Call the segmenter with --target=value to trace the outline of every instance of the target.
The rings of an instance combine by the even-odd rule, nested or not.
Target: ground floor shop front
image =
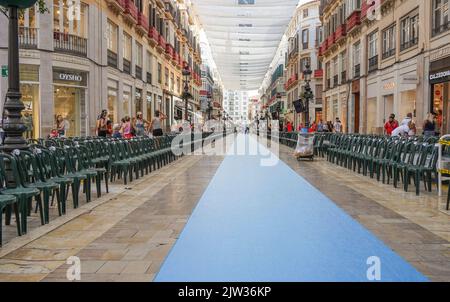
[[[25,60],[20,66],[20,90],[25,108],[22,113],[22,118],[27,130],[23,135],[27,138],[47,137],[56,127],[56,120],[59,116],[64,119],[65,131],[65,136],[72,136],[95,135],[96,121],[102,110],[107,110],[109,118],[113,124],[120,123],[125,116],[134,117],[140,112],[147,121],[151,122],[158,110],[168,117],[163,123],[163,128],[169,132],[173,123],[184,115],[184,101],[172,92],[164,90],[157,86],[144,83],[111,68],[101,68],[88,64],[65,64],[69,67],[64,67],[58,62],[53,62],[49,57],[49,64],[38,64],[39,61],[45,61],[41,54],[41,60]],[[191,118],[197,120],[198,107],[191,99],[188,111]],[[2,78],[0,87],[1,97],[5,97],[7,90],[7,78]]]

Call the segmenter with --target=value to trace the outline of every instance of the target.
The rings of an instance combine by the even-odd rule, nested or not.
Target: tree
[[[45,0],[38,0],[37,3],[38,12],[41,13],[48,13],[49,11],[49,10],[46,5]],[[7,17],[8,15],[8,9],[4,7],[0,6],[0,11],[2,11]],[[23,14],[24,10],[20,10],[20,14]]]

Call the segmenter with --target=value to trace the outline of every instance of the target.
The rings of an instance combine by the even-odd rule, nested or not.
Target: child
[[[119,124],[114,124],[112,137],[118,139],[122,138],[121,131],[120,133],[121,127]]]

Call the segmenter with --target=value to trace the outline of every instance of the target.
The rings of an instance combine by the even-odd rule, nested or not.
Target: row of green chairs
[[[399,182],[402,181],[404,190],[407,191],[412,177],[416,188],[416,194],[420,195],[420,184],[423,180],[425,189],[431,192],[433,179],[437,178],[436,167],[438,156],[438,148],[435,146],[436,142],[436,138],[413,137],[409,138],[388,137],[372,135],[357,135],[340,135],[334,138],[334,146],[327,150],[327,160],[331,162],[365,175],[369,174],[371,178],[377,177],[377,180],[389,184],[392,178],[393,186],[397,187]]]
[[[2,242],[2,227],[3,212],[5,212],[5,224],[10,225],[13,212],[17,223],[17,232],[19,236],[26,233],[28,229],[27,221],[33,207],[33,198],[36,202],[35,212],[39,211],[39,216],[42,224],[48,224],[50,219],[49,210],[56,196],[58,212],[60,216],[66,214],[67,202],[70,189],[72,193],[73,208],[79,207],[79,196],[81,187],[88,203],[92,200],[91,191],[91,184],[96,183],[97,198],[101,196],[103,182],[109,193],[109,181],[113,181],[117,178],[124,180],[124,184],[160,168],[177,159],[171,149],[171,144],[176,135],[166,135],[158,138],[138,137],[129,140],[93,137],[66,138],[30,140],[30,150],[15,150],[12,154],[0,153],[0,246]],[[211,134],[203,133],[202,141]]]

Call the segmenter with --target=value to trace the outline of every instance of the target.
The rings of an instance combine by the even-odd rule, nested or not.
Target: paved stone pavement
[[[81,281],[151,281],[158,270],[163,260],[180,233],[193,209],[222,160],[222,157],[187,156],[133,183],[127,191],[122,184],[115,184],[112,193],[105,196],[106,201],[95,206],[95,202],[83,206],[92,206],[89,210],[43,235],[41,229],[33,241],[33,233],[30,238],[21,237],[15,242],[5,245],[4,249],[10,249],[11,244],[18,248],[6,254],[0,249],[3,255],[0,259],[0,281],[67,281],[66,274],[68,267],[65,260],[72,256],[78,256],[81,261]],[[23,246],[19,243],[24,240],[32,240]]]
[[[326,195],[347,213],[353,217],[405,259],[433,281],[445,281],[450,282],[450,213],[444,211],[444,198],[438,198],[436,191],[423,193],[417,198],[414,188],[410,188],[410,192],[404,192],[402,188],[395,189],[392,185],[378,183],[376,179],[360,175],[349,170],[327,162],[326,159],[316,158],[313,162],[307,161],[298,161],[294,158],[292,149],[282,145],[280,149],[280,158],[300,175]]]
[[[75,255],[81,258],[81,281],[151,281],[182,230],[189,216],[224,157],[218,156],[187,156],[133,183],[128,191],[119,183],[113,185],[111,193],[70,213],[66,216],[54,220],[50,225],[37,228],[25,236],[13,239],[0,250],[0,281],[67,281],[66,274],[68,266],[65,262],[68,257]],[[435,281],[450,281],[450,216],[442,210],[443,201],[437,198],[436,192],[423,194],[418,199],[413,192],[405,193],[400,189],[395,189],[331,164],[321,159],[311,162],[298,162],[293,158],[291,149],[281,145],[280,158],[306,179],[423,273]]]

